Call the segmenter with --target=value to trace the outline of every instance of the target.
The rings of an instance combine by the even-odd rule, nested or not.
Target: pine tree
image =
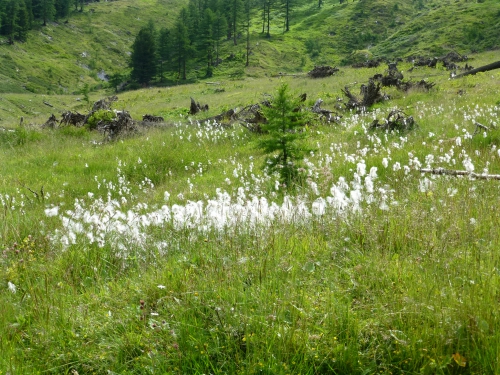
[[[16,38],[20,41],[26,41],[28,32],[31,27],[30,16],[25,2],[21,1],[18,8],[17,12],[16,21]]]
[[[266,12],[267,30],[266,35],[269,39],[270,37],[270,11],[273,4],[273,0],[265,0],[266,4]]]
[[[204,59],[206,63],[207,67],[206,72],[206,77],[211,77],[213,73],[213,60],[215,37],[214,38],[215,15],[212,10],[206,9],[204,13],[204,17],[201,24],[199,43],[199,49],[203,54],[202,59]]]
[[[173,37],[174,45],[173,52],[175,60],[177,64],[178,73],[178,77],[182,77],[183,81],[187,79],[186,70],[188,61],[191,56],[192,49],[187,26],[186,26],[188,18],[187,11],[183,8],[180,13],[179,17],[174,27],[173,32]]]
[[[228,24],[230,25],[234,45],[237,45],[238,29],[239,29],[242,10],[242,0],[229,0],[229,20]]]
[[[219,63],[219,48],[220,40],[226,35],[228,26],[225,18],[220,10],[217,10],[215,14],[214,25],[213,29],[215,42],[215,65],[217,66]]]
[[[46,26],[48,20],[52,20],[54,16],[56,11],[55,7],[54,0],[33,0],[33,8],[34,16],[43,20],[43,26]]]
[[[158,59],[159,63],[159,67],[160,81],[163,82],[163,75],[164,71],[169,69],[171,67],[172,53],[172,32],[166,28],[162,28],[159,32],[158,38],[157,49]]]
[[[1,25],[1,33],[7,36],[10,44],[14,44],[14,34],[16,30],[16,22],[18,15],[18,10],[19,6],[17,0],[8,0],[3,2],[2,7],[1,20],[2,18]]]
[[[298,170],[305,155],[310,150],[303,142],[307,135],[305,128],[306,118],[304,113],[300,109],[300,99],[289,92],[287,84],[282,84],[279,88],[269,107],[263,106],[262,111],[268,123],[262,124],[262,129],[266,135],[263,138],[259,143],[260,148],[269,155],[267,159],[265,167],[269,168],[271,172],[278,172],[282,183],[284,183],[288,186],[295,182],[299,174]]]
[[[73,0],[55,0],[56,17],[59,18],[63,18],[69,15],[70,3]]]
[[[155,56],[156,50],[156,46],[154,34],[149,24],[148,26],[141,28],[132,46],[132,51],[130,65],[132,69],[131,78],[137,82],[143,84],[148,84],[155,75],[156,73],[156,60]]]
[[[246,43],[246,64],[247,68],[249,66],[250,44],[250,35],[251,17],[252,5],[251,0],[244,0],[245,20]]]
[[[290,16],[291,4],[291,0],[283,0],[283,4],[285,12],[285,32],[289,32]]]

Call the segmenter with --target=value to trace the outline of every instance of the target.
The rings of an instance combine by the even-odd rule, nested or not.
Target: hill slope
[[[271,37],[267,38],[261,33],[262,25],[259,14],[255,14],[252,22],[250,67],[244,68],[245,43],[242,38],[237,47],[231,42],[223,43],[223,61],[213,73],[218,77],[240,77],[246,74],[256,76],[284,71],[306,71],[316,64],[338,64],[351,62],[358,56],[375,56],[398,57],[421,54],[441,55],[450,50],[466,53],[498,47],[500,24],[500,2],[492,0],[475,3],[462,0],[454,2],[443,0],[426,1],[366,0],[350,3],[327,2],[320,10],[316,2],[303,1],[293,8],[290,32],[283,33],[282,11],[271,13]],[[55,22],[31,32],[27,42],[13,45],[0,45],[0,93],[74,94],[86,83],[94,90],[102,88],[104,75],[116,72],[126,72],[131,46],[139,29],[152,19],[158,27],[168,27],[172,25],[180,8],[187,4],[187,0],[146,0],[139,3],[132,0],[95,3],[86,7],[83,13],[74,12],[67,22]],[[190,80],[198,80],[197,66],[191,66]],[[224,59],[231,54],[236,57],[231,61]]]

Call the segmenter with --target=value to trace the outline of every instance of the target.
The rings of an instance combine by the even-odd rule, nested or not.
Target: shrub
[[[95,112],[89,117],[85,126],[90,130],[93,130],[97,128],[97,125],[100,121],[105,122],[111,122],[116,116],[116,114],[111,110],[99,110]]]

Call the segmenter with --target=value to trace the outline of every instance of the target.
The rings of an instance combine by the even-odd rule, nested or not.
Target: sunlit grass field
[[[343,69],[334,77],[314,81],[304,76],[220,81],[179,87],[147,89],[120,94],[113,108],[129,110],[135,120],[147,113],[166,117],[166,125],[111,142],[82,128],[40,129],[49,114],[67,108],[84,112],[87,104],[72,97],[44,96],[54,107],[40,105],[40,114],[24,119],[24,127],[19,127],[17,118],[4,123],[0,135],[0,305],[0,374],[494,374],[500,372],[499,300],[500,294],[499,181],[421,174],[419,168],[442,168],[500,175],[500,72],[493,71],[452,81],[445,70],[422,68],[402,73],[408,78],[427,78],[437,84],[430,92],[385,90],[392,98],[363,114],[338,110],[340,122],[327,124],[313,119],[307,127],[307,144],[315,149],[304,161],[302,178],[293,189],[281,186],[276,175],[266,174],[262,167],[266,156],[256,147],[260,136],[239,125],[228,127],[196,122],[225,110],[256,103],[273,95],[281,81],[286,81],[296,94],[308,93],[307,107],[322,97],[324,108],[343,107],[341,89],[348,84],[355,93],[370,76],[384,71],[380,69]],[[387,133],[368,129],[374,118],[383,119],[395,107],[414,117],[418,127],[408,133]],[[210,106],[209,112],[192,117],[186,116],[190,96]],[[476,67],[498,59],[498,52],[474,56],[470,63]],[[18,94],[18,100],[29,103],[42,98]],[[476,132],[476,121],[490,129]],[[92,101],[111,93],[91,94]],[[407,71],[411,64],[400,64],[400,69]]]

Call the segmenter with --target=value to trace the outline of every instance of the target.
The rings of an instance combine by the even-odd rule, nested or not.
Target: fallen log
[[[146,115],[143,115],[143,122],[158,123],[164,122],[164,118],[160,116],[156,116],[148,114],[144,114]]]
[[[442,168],[428,169],[430,168],[423,168],[418,170],[422,173],[428,173],[436,175],[464,176],[468,176],[476,179],[493,180],[500,180],[500,175],[496,174],[483,174],[477,173],[461,170],[450,170]]]
[[[457,75],[452,75],[451,79],[452,78],[458,78],[463,77],[469,75],[474,75],[477,73],[482,72],[486,72],[491,70],[498,69],[500,68],[500,61],[499,61],[474,69],[468,71]]]
[[[307,73],[309,77],[314,78],[322,78],[331,76],[340,70],[336,67],[326,66],[315,66],[313,70],[312,70]]]

